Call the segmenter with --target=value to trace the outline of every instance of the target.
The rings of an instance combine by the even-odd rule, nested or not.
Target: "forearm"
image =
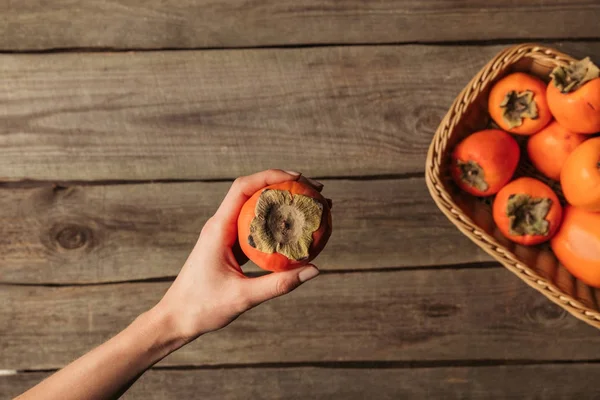
[[[184,344],[174,333],[171,316],[159,307],[155,308],[141,315],[124,330],[110,340],[78,359],[16,399],[23,400],[36,399],[87,400],[111,399],[116,397],[151,366]]]

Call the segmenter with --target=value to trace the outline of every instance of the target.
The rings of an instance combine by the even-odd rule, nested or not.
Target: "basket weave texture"
[[[600,290],[588,286],[571,275],[558,261],[547,244],[531,247],[516,245],[504,238],[494,225],[491,213],[490,199],[482,201],[460,191],[452,181],[450,174],[450,155],[455,145],[471,133],[490,127],[490,118],[487,111],[487,97],[494,82],[512,72],[520,71],[529,73],[549,82],[549,72],[558,65],[565,65],[574,60],[571,56],[550,48],[534,44],[524,44],[508,48],[498,54],[486,65],[479,72],[460,93],[439,126],[430,146],[426,162],[426,182],[431,195],[438,207],[459,230],[508,269],[532,287],[576,317],[600,329]],[[526,151],[522,146],[521,160],[516,176],[530,176],[541,180],[552,186],[564,203],[559,184],[544,177],[536,171],[527,159]]]

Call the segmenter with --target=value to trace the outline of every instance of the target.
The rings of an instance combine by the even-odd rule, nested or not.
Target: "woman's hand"
[[[235,255],[234,251],[237,240],[237,217],[244,203],[254,192],[266,186],[290,180],[301,180],[312,185],[319,191],[323,185],[296,174],[279,170],[270,170],[236,180],[216,213],[205,225],[198,241],[178,276],[161,301],[152,309],[136,318],[129,326],[114,337],[76,360],[20,396],[18,400],[43,399],[82,400],[114,399],[121,395],[149,368],[172,352],[204,333],[224,327],[245,311],[267,300],[289,292],[304,282],[315,277],[319,272],[313,265],[281,273],[274,273],[256,278],[247,278],[243,274],[239,265],[248,260]]]
[[[237,218],[244,203],[256,191],[266,186],[291,180],[301,180],[321,190],[323,185],[294,173],[277,170],[271,170],[236,179],[216,213],[206,224],[193,250],[179,274],[161,301],[149,311],[144,313],[117,335],[78,359],[23,394],[18,399],[104,400],[118,398],[150,367],[171,353],[204,333],[224,327],[245,311],[265,301],[292,291],[302,283],[317,276],[319,272],[316,267],[310,265],[291,271],[275,273],[255,278],[246,278],[239,265],[248,260],[235,255],[235,246],[237,242]]]
[[[270,170],[236,179],[216,213],[206,223],[194,248],[176,279],[163,298],[155,308],[168,315],[178,337],[186,343],[207,332],[217,330],[227,325],[245,311],[263,302],[291,291],[304,282],[317,276],[319,272],[317,268],[311,265],[285,272],[273,273],[255,278],[248,278],[242,272],[240,265],[247,261],[237,244],[237,218],[244,203],[257,191],[266,186],[292,180],[300,180],[310,184],[318,190],[322,190],[323,185],[315,181],[302,177],[297,173],[278,170]]]

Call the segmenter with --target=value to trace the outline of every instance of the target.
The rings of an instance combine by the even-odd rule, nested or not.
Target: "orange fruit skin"
[[[567,129],[573,132],[584,134],[591,134],[600,132],[600,78],[596,78],[586,83],[578,89],[569,93],[561,93],[559,89],[551,82],[547,87],[547,98],[549,107],[556,120]]]
[[[550,241],[552,249],[559,260],[569,272],[585,283],[596,288],[600,288],[600,213],[595,213],[571,206],[565,207],[563,221],[561,227],[555,236]]]
[[[307,264],[311,261],[322,251],[331,235],[332,231],[332,220],[330,208],[325,198],[316,190],[308,185],[301,182],[292,181],[282,183],[268,186],[254,193],[251,197],[243,206],[238,219],[238,239],[242,250],[247,257],[262,269],[270,271],[279,272],[294,269]],[[256,204],[261,194],[266,189],[281,190],[288,191],[292,194],[299,194],[311,197],[320,202],[323,206],[323,210],[321,222],[319,229],[312,234],[313,241],[309,249],[309,258],[305,260],[297,261],[289,259],[285,256],[276,252],[274,253],[265,253],[251,246],[248,241],[251,223],[255,216],[255,212]]]
[[[528,156],[533,165],[543,174],[549,178],[559,181],[562,168],[569,155],[581,144],[588,138],[587,136],[571,132],[555,121],[553,121],[540,131],[529,138],[527,145]]]
[[[551,188],[539,180],[527,177],[523,177],[513,181],[500,190],[495,199],[493,205],[493,218],[498,228],[504,236],[513,242],[529,246],[542,243],[550,239],[556,232],[561,224],[562,214],[562,207],[557,196]],[[533,198],[548,198],[552,201],[552,205],[545,219],[550,223],[549,229],[547,235],[512,235],[509,229],[510,225],[510,221],[506,211],[509,197],[514,194],[526,194]]]
[[[517,72],[506,76],[495,83],[490,92],[488,99],[488,111],[493,120],[504,130],[515,134],[524,135],[531,135],[538,132],[543,128],[551,121],[552,117],[546,98],[547,87],[546,83],[536,77],[525,73]],[[529,90],[534,93],[533,101],[537,104],[538,116],[536,119],[524,118],[521,125],[510,129],[503,117],[503,110],[500,106],[506,96],[510,91],[523,92]]]
[[[600,138],[593,138],[587,140],[576,148],[568,157],[565,162],[562,169],[560,179],[561,184],[564,195],[569,204],[589,211],[600,212]]]
[[[452,160],[451,173],[454,180],[461,189],[475,196],[488,196],[497,193],[512,177],[517,167],[520,156],[520,149],[515,139],[506,132],[495,129],[490,129],[473,133],[457,145],[452,154]],[[485,180],[488,185],[488,190],[482,191],[469,185],[461,179],[461,170],[457,164],[459,160],[463,162],[472,161],[476,162],[484,171]]]

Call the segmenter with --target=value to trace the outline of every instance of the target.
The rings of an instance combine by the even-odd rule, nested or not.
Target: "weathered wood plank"
[[[424,170],[425,155],[433,133],[453,99],[476,71],[503,46],[380,46],[374,47],[123,53],[84,53],[0,56],[0,179],[98,180],[191,179],[231,178],[271,167],[294,169],[319,177],[419,173]],[[576,45],[587,54],[600,54],[600,41]]]
[[[299,170],[314,176],[348,176],[423,172],[426,151],[434,131],[455,96],[482,65],[504,46],[384,46],[373,47],[124,53],[84,54],[0,55],[0,148],[0,179],[10,180],[31,179],[69,180],[124,179],[199,179],[230,178],[273,167]],[[600,54],[600,42],[579,44],[586,54]]]
[[[89,1],[85,0],[58,0],[49,4],[40,0],[24,2],[4,2],[0,4],[0,50],[32,50],[62,48],[123,48],[132,49],[222,47],[337,43],[382,43],[541,38],[600,38],[597,22],[600,18],[600,4],[595,0],[564,1],[560,0],[547,0],[542,3],[520,0],[508,2],[500,0],[440,1],[433,0],[333,1],[306,0],[300,1],[288,0],[284,1],[266,0],[240,3],[234,0],[172,1],[150,0]]]
[[[93,54],[0,55],[0,146],[3,150],[0,160],[0,177],[7,179],[180,179],[231,178],[275,166],[299,170],[314,176],[343,176],[423,172],[426,150],[435,127],[461,86],[498,48],[484,48],[480,54],[468,48],[409,47],[293,49]],[[429,77],[421,82],[414,76],[422,74]]]
[[[2,55],[0,61],[0,145],[3,150],[0,160],[0,178],[8,180],[33,179],[85,180],[104,179],[185,179],[231,178],[275,166],[299,170],[314,176],[347,176],[422,172],[427,148],[434,131],[454,97],[480,67],[502,47],[388,46],[340,48],[85,54]],[[587,54],[600,54],[600,41],[572,46]]]
[[[307,399],[330,399],[359,400],[373,398],[380,400],[413,399],[478,399],[482,400],[531,399],[539,400],[592,399],[600,396],[600,390],[594,378],[600,373],[600,367],[596,364],[572,364],[562,365],[551,364],[547,365],[468,367],[411,368],[388,368],[384,369],[364,368],[317,368],[313,367],[295,368],[253,368],[173,371],[169,370],[150,370],[127,392],[123,399],[165,400],[170,399],[279,399],[302,400]],[[28,389],[46,377],[47,373],[26,373],[6,377],[0,376],[0,397],[11,398]]]
[[[229,188],[230,182],[216,183],[142,184],[97,186],[76,186],[63,189],[48,187],[21,189],[2,189],[0,193],[0,282],[23,283],[71,283],[114,282],[176,275],[192,248],[204,223],[215,211]],[[326,249],[315,261],[323,270],[423,266],[487,261],[492,259],[454,228],[438,210],[429,196],[423,178],[382,180],[325,180],[325,194],[334,200],[333,214],[334,232]],[[246,270],[258,270],[253,264]]]
[[[372,272],[325,274],[290,295],[265,304],[245,314],[224,330],[206,336],[166,358],[158,365],[206,365],[293,362],[343,361],[475,360],[500,359],[553,360],[594,360],[600,349],[600,337],[597,330],[574,318],[501,268],[479,269]],[[4,285],[0,291],[0,320],[5,322],[0,327],[0,369],[35,369],[58,368],[113,335],[159,299],[170,284],[163,282],[98,285],[85,287],[23,287]]]

